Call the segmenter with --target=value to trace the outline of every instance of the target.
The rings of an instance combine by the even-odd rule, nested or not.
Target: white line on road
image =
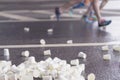
[[[0,45],[0,48],[34,48],[47,47],[78,47],[83,46],[81,47],[86,46],[98,46],[111,45],[120,45],[120,42],[105,42],[101,43],[80,43],[66,44],[49,44],[43,45],[39,44],[35,44],[21,45]]]
[[[43,1],[41,2],[52,1],[59,1],[57,2],[61,1],[65,1],[63,0],[0,0],[0,2],[39,2]]]
[[[116,15],[120,15],[120,12],[116,12],[108,11],[102,11],[103,14],[106,14],[104,13],[109,14],[115,14],[112,16]]]
[[[9,23],[20,22],[43,22],[48,21],[53,22],[58,20],[54,19],[40,19],[38,20],[20,20],[22,21],[18,20],[0,20],[0,23],[6,23],[11,22]],[[80,19],[61,19],[58,21],[80,21]]]
[[[50,11],[44,10],[32,10],[33,13],[38,13],[47,14],[51,15],[49,14],[53,14],[55,13]]]
[[[40,20],[38,19],[37,19],[29,17],[17,15],[8,13],[2,12],[0,12],[0,16],[8,17],[8,18],[21,20],[22,21],[29,21],[27,20],[31,21],[29,20],[33,21]]]

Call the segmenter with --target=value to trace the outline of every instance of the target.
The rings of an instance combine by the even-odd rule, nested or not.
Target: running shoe
[[[110,20],[102,20],[98,25],[100,26],[98,27],[103,27],[108,25],[111,24],[112,21]]]
[[[89,17],[87,15],[83,15],[82,18],[83,18],[85,22],[89,23],[93,23],[93,20]]]

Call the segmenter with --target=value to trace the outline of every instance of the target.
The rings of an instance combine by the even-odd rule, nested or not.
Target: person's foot
[[[103,27],[108,25],[111,24],[112,21],[110,20],[102,20],[99,24],[98,22],[99,27]]]
[[[97,22],[97,19],[92,17],[87,18],[91,21],[95,22],[96,20]]]
[[[94,18],[90,17],[87,18],[87,19],[89,23],[92,23],[96,21]]]
[[[57,6],[55,9],[55,13],[57,20],[59,20],[61,13],[60,14],[60,10]]]
[[[89,17],[87,15],[83,15],[81,18],[85,20],[85,19]]]
[[[93,15],[89,18],[93,21],[97,21],[97,17],[94,15]]]
[[[73,14],[73,9],[70,9],[69,11],[69,15],[72,16]]]
[[[89,23],[93,23],[95,21],[91,20],[93,19],[87,16],[88,15],[83,15],[82,18],[83,18],[85,22]]]
[[[97,21],[97,17],[95,15],[94,11],[91,11],[89,15],[89,19],[93,21]]]

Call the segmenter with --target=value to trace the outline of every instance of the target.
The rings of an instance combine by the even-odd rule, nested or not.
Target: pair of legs
[[[102,19],[98,5],[98,0],[93,0],[91,3],[91,7],[93,7],[93,11],[94,10],[98,20],[98,23],[100,23]],[[71,0],[71,1],[63,5],[60,9],[61,13],[65,11],[66,10],[67,10],[72,6],[78,3],[82,2],[82,0]],[[89,10],[90,10],[90,9],[89,8]]]
[[[60,14],[67,10],[68,10],[73,6],[78,3],[82,2],[82,0],[70,0],[69,2],[60,7],[55,9],[55,13],[57,18],[59,18]],[[98,0],[91,0],[91,3],[90,1],[92,8],[93,6],[93,9],[98,20],[99,25],[100,24],[102,20],[101,13],[100,15],[100,10],[98,4]],[[109,23],[102,25],[105,26],[111,23],[111,21],[107,22]],[[86,1],[87,0],[85,0],[85,1]]]
[[[99,8],[100,12],[101,12],[101,11],[107,3],[109,1],[107,0],[102,0],[102,1]],[[85,13],[84,15],[86,15],[90,14],[90,13],[93,9],[94,8],[90,5],[88,9]]]

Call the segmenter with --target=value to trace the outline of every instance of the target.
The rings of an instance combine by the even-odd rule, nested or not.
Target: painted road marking
[[[118,41],[114,42],[110,42],[96,43],[80,43],[66,44],[48,44],[44,45],[38,44],[34,44],[20,45],[0,45],[0,48],[34,48],[47,47],[78,47],[83,46],[81,47],[86,46],[98,46],[111,45],[120,45],[120,42],[116,42]]]
[[[46,22],[44,21],[48,22],[47,21],[53,22],[58,20],[54,19],[40,19],[38,20],[22,20],[24,21],[16,20],[0,20],[0,23],[6,23],[11,22],[9,23],[18,22]],[[61,19],[58,21],[80,21],[80,19]]]
[[[35,21],[40,19],[31,18],[31,17],[22,16],[14,14],[7,13],[3,12],[0,12],[0,16],[7,17],[13,19],[17,19],[23,21],[29,21],[27,20]]]

